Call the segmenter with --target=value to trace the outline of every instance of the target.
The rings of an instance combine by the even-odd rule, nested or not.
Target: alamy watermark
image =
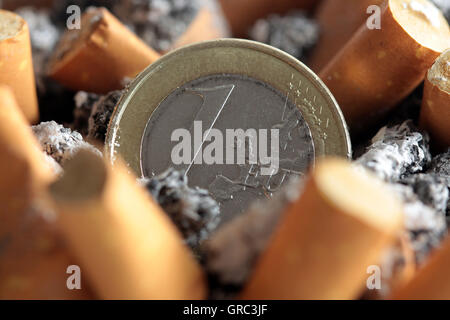
[[[193,128],[193,133],[186,129],[177,129],[172,132],[171,139],[172,142],[178,142],[173,148],[171,154],[171,159],[174,165],[186,165],[188,171],[193,164],[199,165],[204,164],[210,165],[214,164],[239,165],[261,165],[260,175],[270,176],[277,174],[279,170],[279,156],[280,150],[279,133],[279,129],[227,129],[223,132],[218,129],[212,128],[203,132],[203,125],[201,121],[194,121]]]

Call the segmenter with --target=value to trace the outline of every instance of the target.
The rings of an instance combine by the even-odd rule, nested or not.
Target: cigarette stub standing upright
[[[332,59],[367,19],[367,9],[372,5],[380,5],[385,0],[323,0],[317,10],[316,16],[320,26],[321,32],[320,38],[313,51],[309,63],[310,68],[318,73]]]
[[[48,65],[48,74],[54,79],[71,89],[99,93],[104,93],[123,88],[125,78],[133,78],[150,64],[159,58],[159,54],[149,47],[116,18],[106,8],[90,8],[83,14],[80,30],[68,30],[63,36]]]
[[[14,97],[13,93],[8,87],[0,86],[0,214],[21,212],[28,207],[34,195],[53,179],[54,175],[41,150],[29,126]]]
[[[435,300],[446,300],[450,299],[450,278],[448,275],[448,271],[450,268],[450,239],[446,239],[440,248],[436,250],[425,264],[409,282],[404,286],[395,291],[392,297],[393,299],[406,300],[416,300],[420,299]]]
[[[438,58],[427,74],[425,81],[424,94],[422,104],[420,119],[421,126],[425,128],[432,136],[435,146],[441,149],[445,149],[450,146],[450,49],[448,49]]]
[[[426,72],[440,54],[450,46],[450,28],[442,13],[430,2],[426,0],[388,0],[382,9],[381,22],[381,29],[369,29],[365,23],[330,63],[321,71],[320,76],[337,100],[353,133],[357,133],[367,126],[376,122],[416,88],[423,80]]]
[[[32,59],[31,46],[28,25],[22,18],[14,13],[0,9],[0,84],[7,85],[12,88],[18,103],[26,118],[31,123],[35,123],[39,119],[39,114],[36,89]]]
[[[65,175],[49,189],[59,213],[58,221],[63,235],[86,272],[95,291],[103,299],[199,299],[206,298],[205,280],[202,271],[187,247],[183,243],[181,235],[165,213],[151,200],[150,196],[136,181],[121,164],[117,164],[113,169],[111,165],[106,165],[100,157],[88,151],[81,151],[66,166]]]
[[[295,203],[287,207],[282,219],[269,244],[256,266],[253,274],[241,297],[245,299],[356,299],[363,290],[368,267],[379,262],[384,249],[402,229],[402,205],[388,190],[383,183],[362,168],[356,168],[344,160],[328,159],[320,162],[307,180],[303,194]]]

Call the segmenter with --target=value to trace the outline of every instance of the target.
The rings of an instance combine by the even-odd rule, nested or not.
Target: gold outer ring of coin
[[[345,119],[334,97],[318,76],[302,63],[285,52],[270,46],[253,41],[237,39],[221,39],[189,45],[175,50],[159,59],[138,75],[128,87],[116,107],[109,125],[106,138],[105,155],[114,163],[118,154],[123,158],[135,174],[142,177],[141,150],[142,141],[148,121],[160,103],[176,89],[188,82],[206,76],[218,74],[242,74],[267,83],[288,97],[293,104],[299,109],[310,128],[314,144],[316,158],[326,156],[336,156],[351,158],[351,143]]]

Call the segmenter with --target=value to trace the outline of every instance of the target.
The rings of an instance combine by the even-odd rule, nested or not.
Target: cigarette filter
[[[95,291],[103,299],[200,299],[205,297],[205,282],[202,271],[187,247],[183,243],[181,235],[165,213],[152,201],[150,196],[136,181],[119,162],[114,168],[105,164],[101,158],[87,151],[80,151],[75,158],[67,163],[65,174],[62,179],[51,186],[50,193],[59,213],[59,223],[61,231],[90,280]]]
[[[69,30],[63,36],[48,66],[48,75],[73,90],[80,90],[97,93],[104,93],[123,88],[125,78],[133,78],[150,64],[159,58],[159,54],[150,48],[116,18],[106,8],[89,8],[83,15],[80,30]]]
[[[29,122],[33,123],[38,122],[39,114],[32,58],[30,38],[28,26],[24,19],[14,13],[0,9],[0,84],[9,86],[13,91],[16,97],[18,103],[26,118]]]
[[[321,71],[320,76],[334,95],[340,105],[348,124],[355,134],[364,128],[374,124],[417,87],[424,78],[426,71],[443,51],[450,46],[450,28],[442,14],[433,4],[426,0],[388,0],[382,10],[380,30],[369,30],[365,23],[326,67]]]
[[[256,20],[263,18],[272,13],[286,13],[288,10],[297,8],[298,9],[310,10],[316,5],[317,1],[313,0],[279,0],[275,1],[271,0],[220,0],[224,13],[231,27],[232,31],[235,36],[246,36],[248,31],[252,24],[256,22]]]
[[[324,0],[320,5],[317,11],[316,18],[320,26],[321,35],[317,44],[311,55],[308,66],[316,72],[319,72],[332,59],[354,34],[367,20],[370,16],[367,13],[367,8],[372,5],[380,5],[384,0]]]
[[[433,143],[440,149],[444,150],[450,146],[450,59],[450,49],[448,49],[439,57],[429,71],[425,80],[424,93],[422,104],[420,119],[421,126],[427,130],[431,134]]]
[[[368,277],[367,268],[372,265],[376,265],[388,244],[394,241],[402,225],[402,206],[382,182],[363,168],[354,166],[342,160],[329,158],[318,163],[315,170],[307,180],[303,194],[295,203],[287,207],[281,222],[274,234],[268,247],[258,263],[250,280],[242,295],[243,299],[353,299],[359,297]]]
[[[0,220],[0,299],[36,299],[40,300],[55,299],[90,299],[94,297],[87,283],[84,279],[85,274],[81,273],[81,288],[74,290],[67,284],[72,272],[68,272],[68,267],[78,264],[69,253],[63,240],[59,237],[54,220],[54,216],[47,211],[31,210],[25,212],[15,213],[11,211],[1,213]]]
[[[18,107],[11,90],[4,86],[0,86],[0,299],[75,299],[87,297],[86,291],[69,291],[66,284],[68,276],[66,270],[73,262],[65,250],[63,244],[57,237],[51,217],[44,215],[42,211],[30,208],[38,195],[53,178],[53,173],[40,148],[23,114]]]
[[[450,239],[447,239],[443,244],[441,248],[434,252],[426,263],[407,284],[395,291],[393,295],[393,299],[406,300],[446,300],[450,299],[450,279],[448,275],[448,271],[450,267]]]
[[[11,90],[8,87],[0,86],[0,215],[7,213],[16,213],[23,212],[30,204],[34,196],[48,183],[53,179],[53,172],[38,144],[27,121],[19,108]]]

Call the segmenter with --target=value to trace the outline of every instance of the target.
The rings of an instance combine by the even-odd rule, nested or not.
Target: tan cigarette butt
[[[67,273],[68,267],[78,264],[69,254],[64,242],[58,235],[53,215],[49,212],[43,212],[32,210],[19,213],[11,211],[0,213],[0,299],[90,299],[94,297],[89,288],[89,285],[81,273],[81,289],[70,290],[66,283],[71,275]]]
[[[16,97],[17,101],[27,120],[31,123],[37,123],[39,116],[39,112],[32,59],[31,46],[28,26],[24,19],[12,12],[0,10],[0,85],[7,85],[12,89]]]
[[[387,245],[393,240],[402,227],[402,205],[388,190],[384,184],[364,169],[351,165],[344,160],[332,159],[321,160],[307,180],[303,194],[296,202],[287,208],[280,224],[274,234],[268,247],[256,266],[254,273],[242,295],[243,299],[355,299],[361,294],[368,278],[367,267],[376,264]]]
[[[354,34],[371,16],[367,14],[367,9],[372,5],[381,5],[384,0],[323,0],[317,9],[316,18],[320,27],[320,38],[311,55],[308,66],[317,73],[332,59]]]
[[[165,213],[152,200],[149,194],[137,184],[135,178],[128,174],[124,165],[118,164],[113,167],[88,151],[81,151],[67,164],[63,178],[51,186],[50,193],[58,210],[59,223],[62,233],[80,261],[82,267],[99,296],[105,299],[200,299],[205,298],[205,281],[202,271],[187,247],[183,243],[181,235]]]
[[[67,277],[66,270],[73,262],[66,252],[64,246],[58,238],[50,215],[46,217],[40,210],[31,208],[43,190],[54,178],[54,174],[28,124],[23,114],[19,108],[10,89],[0,85],[0,299],[74,299],[86,297],[86,290],[80,291],[69,291],[66,284]]]
[[[111,91],[123,88],[124,79],[134,77],[152,63],[159,58],[159,54],[149,47],[134,34],[106,9],[93,7],[86,10],[82,17],[80,30],[68,30],[63,36],[48,65],[48,72],[49,76],[71,89],[104,94]]]
[[[184,33],[175,43],[173,47],[178,48],[190,44],[203,41],[212,40],[220,38],[224,38],[228,36],[226,29],[217,22],[217,18],[212,10],[204,6],[197,14],[197,16]]]
[[[272,13],[277,13],[282,14],[292,9],[298,9],[309,10],[313,9],[317,2],[316,0],[243,0],[220,0],[224,13],[231,27],[232,31],[235,36],[246,36],[250,27],[259,19],[264,18]]]
[[[414,277],[404,286],[400,288],[393,294],[392,298],[399,300],[450,300],[450,278],[448,270],[450,269],[450,239],[448,239],[443,242],[442,246],[433,253],[424,266],[419,269]]]
[[[329,88],[339,103],[349,126],[353,130],[353,134],[358,133],[369,126],[373,125],[417,87],[423,81],[426,71],[443,51],[450,46],[450,28],[442,14],[434,5],[427,0],[388,0],[383,7],[381,17],[381,29],[370,30],[365,23],[344,47],[320,73],[320,77]]]
[[[31,128],[17,104],[12,92],[8,87],[0,86],[0,215],[7,213],[16,213],[23,212],[30,204],[34,196],[48,183],[54,178],[53,172],[32,132]]]
[[[429,71],[425,80],[424,93],[422,103],[420,119],[420,125],[430,133],[432,137],[432,143],[439,149],[444,150],[450,146],[450,48],[439,57]]]

